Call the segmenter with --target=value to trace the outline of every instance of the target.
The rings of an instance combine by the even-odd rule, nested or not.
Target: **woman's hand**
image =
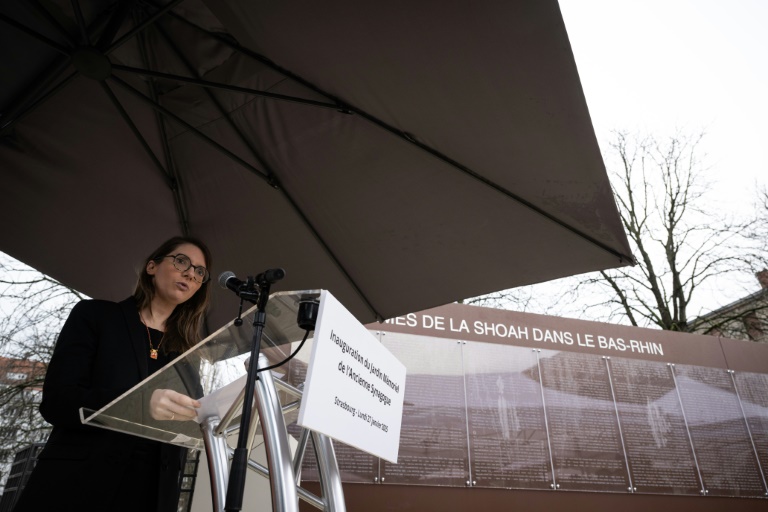
[[[199,401],[177,392],[169,389],[156,389],[152,394],[150,401],[150,413],[153,419],[158,420],[166,420],[185,421],[195,419],[197,414],[196,408],[202,407]]]

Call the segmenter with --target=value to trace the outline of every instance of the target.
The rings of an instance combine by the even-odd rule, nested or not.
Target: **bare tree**
[[[507,289],[476,297],[460,300],[459,303],[482,306],[498,309],[515,309],[521,311],[525,311],[535,307],[534,302],[534,297],[531,291],[531,287],[521,287],[519,288]]]
[[[38,409],[46,365],[50,358],[56,338],[73,305],[84,297],[79,293],[7,256],[0,254],[0,483],[4,484],[10,464],[16,452],[32,443],[46,440],[50,427],[40,416]]]
[[[749,236],[760,223],[756,220],[735,221],[726,218],[712,206],[717,199],[708,181],[701,148],[703,135],[677,135],[661,139],[616,132],[604,153],[621,218],[637,262],[636,266],[598,272],[476,298],[463,302],[494,307],[508,307],[524,311],[570,316],[670,330],[725,334],[693,321],[702,312],[699,299],[726,283],[739,283],[745,295],[754,282],[753,273],[763,264],[768,233],[768,193],[763,192],[764,234]],[[742,310],[722,308],[724,317],[743,325],[754,321],[742,316]],[[721,327],[728,322],[717,321]]]
[[[692,318],[691,305],[706,286],[729,279],[741,279],[750,274],[750,265],[757,256],[754,245],[745,235],[751,223],[730,221],[712,210],[707,194],[710,188],[700,156],[703,134],[693,136],[679,135],[660,140],[650,137],[642,138],[617,132],[609,147],[611,152],[606,161],[615,164],[611,176],[620,216],[638,262],[636,266],[599,272],[583,279],[578,288],[579,294],[586,288],[603,298],[590,303],[585,309],[600,309],[609,321],[625,321],[636,326],[655,326],[665,330],[690,331]]]

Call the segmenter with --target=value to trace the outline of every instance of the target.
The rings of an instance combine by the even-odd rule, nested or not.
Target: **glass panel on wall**
[[[345,483],[374,483],[378,473],[378,461],[376,457],[333,439],[333,444],[340,475],[341,481]],[[307,445],[301,471],[301,482],[319,482],[319,474],[312,439],[310,438]],[[301,429],[294,424],[288,429],[297,435]]]
[[[379,458],[355,448],[334,440],[333,443],[342,482],[357,483],[374,483],[379,474]]]
[[[633,485],[637,492],[699,495],[701,486],[689,438],[670,367],[666,363],[618,358],[612,358],[610,362],[612,382],[617,403],[625,447],[629,461]]]
[[[628,492],[629,482],[606,364],[600,356],[543,350],[539,352],[545,405],[548,421],[554,466],[556,484],[560,489],[616,492]]]
[[[536,354],[531,348],[484,343],[468,342],[464,347],[464,368],[467,391],[471,477],[478,487],[491,487],[549,489],[552,483],[552,473]]]
[[[460,344],[453,340],[387,332],[382,337],[383,343],[407,368],[400,446],[397,465],[381,460],[381,476],[384,484],[403,484],[464,486],[468,478],[468,453],[464,385]]]
[[[729,374],[723,369],[683,365],[675,365],[676,378],[704,485],[708,495],[733,496],[762,496],[765,492],[753,448],[747,430],[744,417]]]
[[[761,464],[763,477],[768,469],[768,375],[764,374],[741,372],[736,372],[734,376],[744,411],[746,415],[756,450]]]

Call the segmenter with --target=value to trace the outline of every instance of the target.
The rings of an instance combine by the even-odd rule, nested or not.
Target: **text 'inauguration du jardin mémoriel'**
[[[332,330],[329,338],[340,348],[343,355],[347,355],[353,359],[356,365],[343,360],[338,363],[338,369],[355,383],[375,397],[383,406],[390,406],[392,402],[390,396],[392,392],[400,394],[400,385],[390,379],[388,375],[379,368],[375,366],[374,362],[363,356],[358,350],[351,347]],[[367,422],[370,426],[381,429],[384,433],[389,430],[389,426],[336,396],[334,400],[335,405],[349,412],[355,417]],[[376,382],[377,378],[381,383]]]

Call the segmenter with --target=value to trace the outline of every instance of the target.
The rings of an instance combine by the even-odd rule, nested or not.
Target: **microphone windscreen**
[[[237,276],[234,273],[230,271],[226,271],[222,273],[221,273],[218,280],[219,283],[222,288],[227,288],[226,284],[229,279]]]

